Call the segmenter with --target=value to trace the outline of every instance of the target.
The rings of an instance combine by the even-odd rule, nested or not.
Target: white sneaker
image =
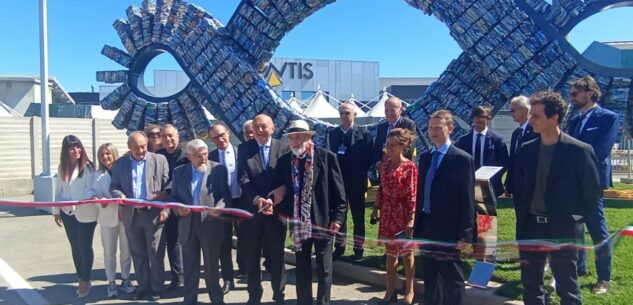
[[[133,293],[137,290],[136,289],[131,282],[132,281],[128,279],[124,279],[120,285],[122,290],[128,294]]]
[[[114,298],[112,297],[118,296],[118,292],[117,287],[115,282],[113,281],[114,282],[110,282],[107,288],[107,297],[110,298]]]

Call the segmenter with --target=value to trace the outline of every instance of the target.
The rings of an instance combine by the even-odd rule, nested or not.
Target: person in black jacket
[[[513,98],[510,102],[510,109],[511,115],[514,121],[520,125],[513,132],[511,138],[508,167],[505,183],[506,196],[511,196],[513,192],[513,165],[516,161],[517,154],[523,143],[527,142],[538,137],[537,133],[533,132],[528,120],[530,107],[529,100],[526,96],[521,95]]]
[[[333,127],[328,131],[327,142],[327,148],[337,155],[338,160],[343,177],[345,187],[346,201],[351,211],[354,227],[353,231],[354,251],[354,260],[358,260],[362,258],[363,254],[363,247],[365,235],[365,194],[367,191],[367,173],[372,163],[372,157],[370,153],[373,144],[371,136],[367,129],[355,124],[356,112],[354,104],[350,103],[343,103],[339,108],[341,122],[340,126]],[[347,234],[346,221],[343,221],[341,231],[343,238],[337,239],[336,247],[333,256],[334,260],[340,257],[345,251],[346,240],[345,235]]]
[[[384,154],[383,150],[386,142],[387,136],[392,129],[399,128],[404,128],[409,130],[416,134],[417,134],[417,127],[414,121],[411,120],[402,116],[404,109],[402,102],[399,98],[392,96],[385,101],[385,112],[386,120],[382,121],[378,124],[376,138],[374,143],[373,152],[374,163],[381,162]],[[412,160],[415,147],[415,143],[412,143],[405,151],[404,156],[409,159]],[[376,168],[380,168],[379,164]]]
[[[332,263],[333,235],[339,231],[344,220],[347,207],[343,180],[337,159],[335,154],[324,148],[315,147],[311,139],[314,132],[309,130],[309,124],[301,119],[291,122],[287,135],[292,151],[284,155],[279,159],[275,172],[276,183],[278,187],[273,193],[274,202],[278,204],[273,208],[291,221],[296,259],[296,278],[297,304],[313,304],[312,285],[312,269],[311,258],[314,247],[316,258],[316,269],[318,280],[318,288],[316,298],[316,305],[326,305],[330,303],[330,296],[332,277]],[[261,204],[265,214],[272,215],[273,211],[272,204]]]
[[[475,171],[483,166],[499,166],[503,168],[493,176],[490,181],[496,198],[504,193],[504,187],[501,180],[508,166],[508,150],[501,135],[491,130],[488,126],[492,116],[491,107],[480,105],[473,108],[471,115],[473,122],[473,129],[468,133],[459,138],[455,145],[459,148],[470,154],[473,158],[474,166]]]
[[[286,229],[276,212],[272,215],[260,213],[260,207],[267,199],[268,194],[274,187],[274,169],[280,157],[290,151],[287,143],[272,138],[275,127],[271,118],[265,114],[259,114],[253,120],[254,139],[244,142],[238,146],[238,175],[242,192],[242,199],[239,204],[241,208],[254,214],[253,218],[243,221],[241,230],[246,246],[246,264],[249,299],[247,304],[260,304],[263,290],[261,283],[261,266],[260,259],[262,247],[267,247],[269,255],[273,298],[277,304],[284,304],[285,273],[284,254],[284,244],[286,233]]]
[[[526,240],[560,240],[568,242],[579,242],[582,226],[587,216],[595,210],[601,191],[595,156],[591,147],[561,132],[560,124],[566,112],[566,105],[559,93],[544,91],[530,97],[530,123],[533,129],[540,137],[523,144],[515,164],[514,173],[514,202],[516,214],[516,239],[520,242]],[[526,305],[545,304],[545,297],[543,288],[544,266],[549,255],[550,264],[556,283],[556,290],[561,299],[561,305],[582,304],[577,276],[577,249],[568,247],[549,251],[536,251],[532,248],[520,247],[521,269],[521,278],[524,289],[524,301]]]
[[[432,150],[421,155],[419,159],[419,170],[416,213],[414,229],[414,236],[420,238],[454,245],[450,247],[431,246],[421,248],[421,258],[416,259],[423,264],[423,277],[425,288],[424,305],[459,305],[463,303],[465,291],[463,270],[460,255],[467,245],[471,243],[475,234],[474,178],[473,159],[469,154],[452,144],[449,137],[454,128],[452,114],[445,110],[439,110],[431,115],[429,122],[428,133],[433,145]]]

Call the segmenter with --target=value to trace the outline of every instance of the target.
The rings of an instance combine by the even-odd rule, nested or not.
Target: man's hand
[[[169,209],[162,209],[159,215],[159,223],[165,223],[167,220],[169,216]]]
[[[329,230],[334,233],[338,233],[341,227],[341,225],[337,222],[334,221],[330,223]]]
[[[184,217],[189,215],[191,212],[191,210],[183,207],[178,207],[177,209],[176,207],[176,212],[180,217]]]
[[[274,203],[269,199],[265,199],[261,197],[260,196],[257,200],[257,204],[259,211],[260,212],[265,215],[269,215],[268,216],[273,214],[273,207]]]
[[[62,227],[62,222],[60,214],[53,214],[54,220],[56,224],[58,227]]]
[[[462,241],[458,241],[456,246],[455,248],[460,251],[464,251],[468,244],[468,243]]]

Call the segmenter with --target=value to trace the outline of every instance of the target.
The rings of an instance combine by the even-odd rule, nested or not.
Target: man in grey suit
[[[158,246],[165,241],[162,232],[164,223],[168,218],[170,210],[145,207],[134,207],[124,205],[120,207],[122,220],[125,226],[138,284],[136,299],[146,299],[154,302],[161,298],[159,294],[163,291],[164,271],[164,247]],[[114,198],[130,198],[148,200],[163,200],[167,198],[163,191],[167,183],[169,171],[167,162],[164,156],[149,152],[147,148],[148,138],[142,131],[132,132],[128,139],[128,147],[131,153],[117,160],[112,171],[112,179],[110,187],[110,192]]]
[[[202,250],[204,262],[204,273],[207,290],[212,304],[223,304],[223,292],[219,284],[219,263],[220,247],[223,240],[225,227],[224,222],[217,218],[218,214],[212,210],[199,213],[191,213],[191,209],[179,208],[175,211],[180,217],[178,231],[179,242],[182,244],[184,269],[184,300],[182,304],[189,305],[197,304],[197,298],[200,276],[200,251]],[[178,167],[174,171],[171,184],[169,185],[171,200],[188,205],[222,208],[230,204],[231,196],[228,184],[228,176],[226,167],[218,163],[208,161],[208,148],[204,141],[195,138],[186,145],[188,159],[192,162]]]

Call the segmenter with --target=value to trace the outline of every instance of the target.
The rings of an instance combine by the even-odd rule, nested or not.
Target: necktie
[[[431,205],[430,198],[431,194],[431,189],[433,178],[438,166],[440,153],[439,151],[434,151],[432,154],[431,164],[427,172],[425,180],[424,197],[423,208],[423,212],[429,214],[431,211]]]
[[[516,138],[517,138],[516,140],[514,153],[515,153],[519,150],[522,143],[522,139],[524,132],[524,128],[523,130],[520,126],[519,128],[517,128],[518,133]]]
[[[262,159],[262,160],[264,164],[264,168],[266,168],[268,167],[268,163],[267,150],[268,146],[266,145],[261,145],[260,148],[260,152]]]
[[[475,170],[479,169],[482,165],[481,158],[481,140],[482,134],[480,133],[478,133],[475,145],[475,150],[474,154],[475,162]]]

